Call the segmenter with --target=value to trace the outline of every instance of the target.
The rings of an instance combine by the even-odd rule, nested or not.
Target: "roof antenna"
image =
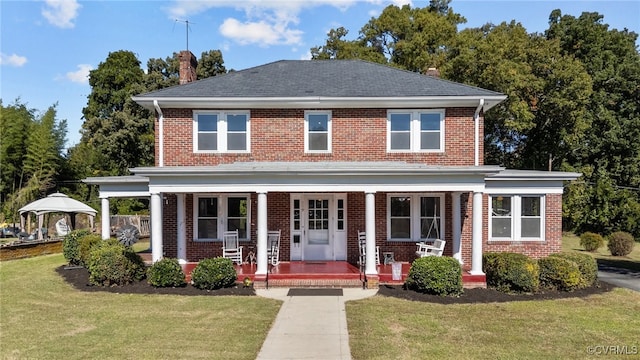
[[[189,38],[188,34],[190,29],[189,26],[189,24],[195,24],[187,20],[185,20],[175,19],[175,22],[180,22],[185,23],[186,27],[186,49],[188,52],[189,48]]]

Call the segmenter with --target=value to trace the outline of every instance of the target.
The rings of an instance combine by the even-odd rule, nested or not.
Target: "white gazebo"
[[[71,225],[71,229],[75,228],[75,215],[79,213],[90,215],[89,216],[90,227],[93,228],[94,218],[97,214],[97,211],[89,206],[77,200],[71,198],[64,194],[58,192],[49,195],[46,197],[30,203],[19,209],[19,212],[21,216],[21,228],[25,229],[25,221],[28,213],[32,213],[38,216],[38,239],[43,239],[42,228],[44,221],[44,215],[48,213],[66,213],[70,215]]]

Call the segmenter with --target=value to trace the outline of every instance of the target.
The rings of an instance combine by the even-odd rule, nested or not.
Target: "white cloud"
[[[242,23],[233,18],[227,18],[219,28],[222,35],[235,41],[243,45],[252,44],[257,44],[261,46],[265,46],[283,44],[300,44],[303,32],[299,30],[287,28],[285,24],[270,24],[266,21],[250,22]]]
[[[167,10],[172,19],[182,19],[208,10],[212,8],[231,8],[244,12],[245,19],[229,17],[220,25],[219,29],[222,35],[240,44],[257,44],[261,46],[280,45],[303,45],[302,39],[303,31],[297,27],[300,21],[298,15],[304,10],[322,6],[331,6],[344,11],[354,4],[357,0],[308,0],[304,1],[298,0],[285,1],[281,0],[243,0],[239,1],[217,0],[192,0],[188,1],[177,1]]]
[[[399,7],[401,7],[404,5],[411,5],[409,6],[413,7],[412,1],[410,0],[391,0],[391,4],[395,5]]]
[[[65,78],[70,81],[76,83],[88,83],[89,77],[89,72],[94,68],[90,65],[86,64],[77,64],[78,70],[74,72],[66,72]]]
[[[303,54],[300,56],[300,60],[311,60],[312,56],[311,52],[309,51],[307,51],[307,52]]]
[[[15,67],[21,67],[27,62],[27,58],[26,57],[15,54],[8,55],[3,53],[0,53],[0,65],[5,65]]]
[[[64,28],[72,28],[76,25],[73,22],[78,15],[78,11],[81,6],[76,0],[45,0],[45,6],[42,10],[41,14],[47,19],[49,23],[57,27]]]

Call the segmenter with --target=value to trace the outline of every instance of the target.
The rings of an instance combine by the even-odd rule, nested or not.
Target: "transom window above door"
[[[388,120],[387,149],[391,152],[440,152],[444,151],[444,120],[445,114],[444,110],[390,110],[388,113]]]
[[[250,151],[250,116],[249,111],[203,111],[194,111],[193,116],[193,144],[194,152],[203,153],[246,153]]]
[[[331,111],[305,111],[305,124],[304,128],[305,132],[305,152],[312,153],[331,153]]]

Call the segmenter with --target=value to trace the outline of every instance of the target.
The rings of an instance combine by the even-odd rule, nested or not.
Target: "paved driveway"
[[[617,268],[604,265],[598,265],[599,270],[598,273],[599,280],[621,287],[623,287],[640,292],[640,271],[636,271],[627,269]]]

